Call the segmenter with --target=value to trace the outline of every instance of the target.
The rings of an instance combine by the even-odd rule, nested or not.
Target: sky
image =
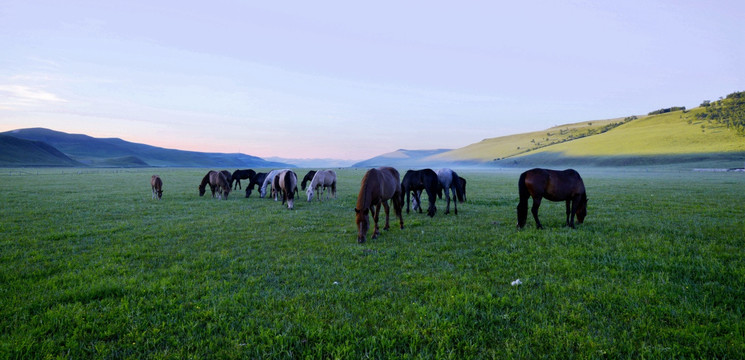
[[[175,149],[246,154],[267,157],[363,160],[402,148],[411,150],[457,148],[494,137],[545,129],[556,125],[637,115],[670,106],[692,107],[745,88],[745,1],[710,1],[581,1],[293,1],[49,0],[0,0],[0,132],[33,126],[100,137],[118,137],[128,141]]]

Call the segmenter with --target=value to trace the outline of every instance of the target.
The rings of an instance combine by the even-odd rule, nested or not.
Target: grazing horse
[[[306,190],[307,183],[312,180],[315,175],[317,171],[315,170],[310,170],[305,176],[302,181],[301,184],[301,188],[302,190]]]
[[[458,213],[457,206],[457,202],[463,203],[464,199],[464,194],[463,190],[465,186],[462,188],[459,186],[460,178],[456,172],[448,168],[442,168],[437,171],[437,176],[441,186],[445,193],[447,203],[446,207],[445,214],[449,214],[450,202],[450,192],[453,196],[454,212],[457,216]]]
[[[324,171],[319,171],[314,175],[306,192],[308,203],[312,200],[315,191],[317,192],[320,187],[321,193],[319,194],[318,199],[320,202],[324,192],[327,187],[330,187],[330,192],[333,197],[336,198],[336,189],[337,177],[335,171],[331,170],[322,170]],[[329,196],[329,193],[326,193],[328,200]]]
[[[384,207],[386,218],[384,230],[389,230],[389,210],[388,199],[391,199],[396,215],[400,221],[400,228],[404,229],[404,224],[402,216],[403,197],[401,192],[400,177],[399,172],[395,169],[391,167],[381,167],[368,170],[362,180],[355,210],[356,214],[356,222],[358,230],[358,235],[357,239],[358,243],[364,243],[369,229],[369,213],[372,209],[374,223],[373,240],[380,234],[378,223],[381,204]]]
[[[151,179],[152,199],[154,199],[157,197],[158,200],[161,200],[163,191],[162,188],[163,184],[162,179],[158,176],[160,175],[152,175]]]
[[[256,172],[254,170],[250,169],[246,169],[242,170],[238,169],[232,173],[232,178],[231,185],[235,187],[232,189],[234,190],[240,188],[242,188],[240,180],[245,179],[252,179],[254,175],[255,177]],[[233,185],[233,181],[236,183]]]
[[[294,196],[297,189],[297,175],[291,170],[284,170],[277,175],[277,191],[281,190],[282,194],[282,204],[287,203],[288,209],[294,209]]]
[[[249,197],[254,188],[254,186],[261,186],[265,180],[268,174],[263,172],[261,173],[256,173],[252,178],[251,176],[249,184],[247,187],[245,191],[246,195],[245,196],[246,198],[250,198]]]
[[[428,196],[429,204],[427,215],[433,218],[436,213],[436,208],[435,204],[437,194],[441,192],[440,185],[437,174],[431,169],[423,169],[421,170],[408,170],[404,176],[401,185],[402,190],[406,198],[406,212],[409,213],[410,201],[410,196],[413,191],[414,203],[414,211],[418,208],[420,213],[422,212],[421,205],[421,191],[425,190]]]
[[[274,177],[280,173],[281,172],[289,170],[287,169],[281,169],[279,170],[273,170],[268,173],[259,190],[260,194],[260,197],[263,198],[266,196],[266,192],[267,186],[271,186],[273,181]],[[274,191],[276,189],[272,189],[273,196],[274,194],[275,196]],[[275,201],[277,200],[276,195],[275,197]]]
[[[542,197],[552,201],[566,201],[566,225],[574,229],[574,218],[576,214],[578,225],[583,222],[587,213],[587,198],[583,180],[575,170],[571,169],[561,171],[535,168],[521,174],[518,181],[519,201],[517,208],[518,228],[523,228],[526,224],[528,205],[528,198],[532,196],[533,202],[531,210],[538,229],[543,228],[538,218],[538,211]]]
[[[218,194],[218,199],[222,199],[223,195],[227,199],[231,189],[230,184],[225,174],[226,171],[217,172],[217,171],[210,170],[203,178],[198,188],[199,190],[199,196],[203,196],[206,191],[206,186],[209,185],[212,193],[212,197],[215,197],[216,189]]]

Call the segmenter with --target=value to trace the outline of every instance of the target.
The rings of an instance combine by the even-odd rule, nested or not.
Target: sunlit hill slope
[[[423,160],[427,162],[447,162],[512,166],[564,164],[607,165],[633,165],[710,162],[722,166],[742,166],[745,159],[745,136],[718,122],[699,118],[705,108],[697,108],[690,111],[676,111],[658,115],[624,118],[609,120],[584,122],[559,126],[541,131],[487,139],[468,146],[434,155]]]

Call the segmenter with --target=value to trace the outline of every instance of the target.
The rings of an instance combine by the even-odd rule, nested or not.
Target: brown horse
[[[162,188],[163,184],[162,179],[158,176],[160,175],[152,175],[151,179],[152,199],[154,199],[157,197],[158,200],[161,200],[163,192]]]
[[[404,229],[404,224],[402,216],[403,198],[401,188],[399,171],[391,167],[381,167],[368,170],[362,179],[361,186],[355,209],[356,213],[356,222],[358,230],[358,243],[364,243],[369,229],[369,212],[373,209],[373,218],[375,225],[372,239],[375,239],[380,233],[378,223],[381,204],[384,207],[386,218],[384,230],[389,230],[389,206],[387,200],[391,199],[396,215],[400,221],[400,228]]]
[[[282,192],[282,204],[287,203],[288,209],[294,209],[294,196],[297,190],[297,175],[291,170],[285,170],[280,173],[276,178],[276,182],[278,182],[277,190]]]
[[[223,195],[227,201],[227,199],[231,189],[230,183],[228,179],[225,174],[226,171],[219,172],[210,170],[203,178],[198,188],[199,190],[199,196],[203,196],[206,191],[206,186],[209,185],[212,193],[212,197],[215,197],[216,190],[218,194],[218,199],[222,199]]]
[[[519,203],[517,207],[518,228],[524,228],[527,218],[528,198],[532,196],[533,202],[531,210],[538,229],[543,228],[538,218],[538,211],[542,197],[552,201],[566,201],[566,225],[574,229],[574,218],[576,214],[578,225],[583,222],[587,213],[587,198],[583,180],[575,170],[571,169],[561,171],[535,168],[521,174],[518,182],[519,194]]]

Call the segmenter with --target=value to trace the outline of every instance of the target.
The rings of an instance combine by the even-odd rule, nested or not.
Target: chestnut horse
[[[151,179],[152,199],[154,199],[157,197],[158,200],[161,200],[163,191],[162,188],[163,184],[162,179],[158,176],[160,175],[152,175]]]
[[[526,224],[528,205],[528,198],[532,196],[533,202],[531,210],[538,229],[543,228],[538,218],[538,211],[542,197],[552,201],[566,201],[566,225],[574,229],[574,218],[576,214],[578,225],[583,222],[587,213],[587,198],[583,180],[575,170],[571,169],[561,171],[535,168],[521,174],[518,182],[519,194],[519,203],[517,207],[518,228],[523,228]]]
[[[403,197],[402,195],[399,172],[395,169],[391,167],[381,167],[368,170],[361,181],[361,185],[355,209],[356,215],[356,222],[358,230],[358,243],[364,243],[369,229],[369,214],[372,209],[375,226],[374,225],[373,240],[380,234],[378,223],[381,204],[385,210],[386,218],[384,230],[389,230],[389,210],[388,199],[391,199],[396,215],[400,221],[400,228],[404,229],[404,222],[402,216]]]
[[[210,170],[203,178],[198,188],[199,190],[199,196],[203,196],[206,191],[206,186],[209,185],[212,193],[212,197],[215,197],[216,189],[218,194],[218,199],[222,199],[223,195],[227,201],[227,199],[231,189],[229,181],[225,174],[226,171],[219,172]]]

